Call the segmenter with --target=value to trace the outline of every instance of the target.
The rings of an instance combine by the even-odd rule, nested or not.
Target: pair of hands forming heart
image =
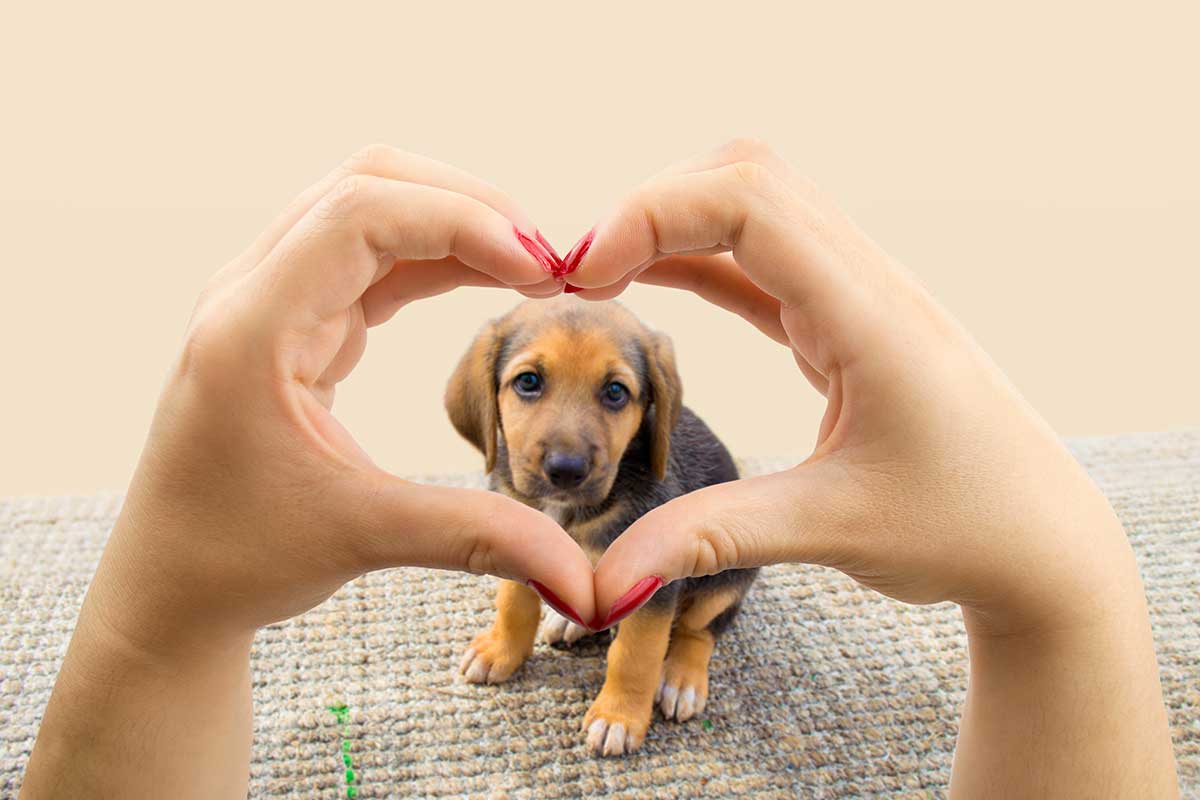
[[[1124,538],[1105,502],[1051,432],[1019,398],[996,368],[916,281],[765,147],[741,141],[669,169],[639,188],[561,260],[514,201],[490,185],[449,166],[382,146],[365,150],[305,193],[240,257],[220,272],[200,299],[101,573],[119,571],[117,586],[136,580],[141,592],[105,598],[147,643],[185,646],[193,630],[237,635],[308,609],[363,571],[402,565],[440,567],[538,581],[587,620],[601,618],[628,589],[652,574],[669,580],[776,562],[805,561],[836,567],[871,587],[908,602],[958,601],[1000,630],[1062,623],[1093,612],[1112,576],[1096,562],[1096,531],[1107,548],[1124,546]],[[382,323],[408,302],[466,285],[509,286],[532,298],[562,292],[566,272],[584,300],[611,298],[635,280],[689,290],[742,316],[793,353],[800,369],[829,402],[812,457],[792,470],[699,491],[651,512],[623,534],[594,569],[573,541],[547,517],[498,494],[412,484],[380,471],[330,413],[335,386],[360,360],[368,327]],[[1071,538],[1081,512],[1092,516],[1087,543]]]
[[[631,586],[654,574],[670,580],[780,562],[809,562],[838,568],[866,586],[909,603],[951,600],[963,606],[974,657],[1002,648],[973,687],[964,726],[959,758],[986,782],[988,765],[1036,761],[1021,749],[1045,746],[991,713],[1035,689],[1007,683],[1028,667],[1037,680],[1051,681],[1066,658],[1112,643],[1095,633],[1119,622],[1139,640],[1093,693],[1133,730],[1158,729],[1143,700],[1156,680],[1140,581],[1121,526],[1084,472],[978,346],[914,279],[770,150],[755,142],[738,142],[674,166],[636,189],[564,259],[558,259],[517,204],[498,189],[451,167],[385,147],[368,148],[300,196],[246,252],[218,273],[197,304],[181,355],[164,388],[146,448],[83,610],[42,730],[86,730],[90,741],[105,742],[105,721],[153,713],[166,742],[181,736],[190,746],[157,754],[158,774],[187,776],[198,797],[243,793],[249,737],[249,646],[257,627],[304,612],[365,571],[403,565],[458,569],[541,583],[585,620],[603,618]],[[655,509],[629,528],[593,567],[573,541],[549,518],[499,494],[413,484],[379,470],[330,412],[336,385],[360,360],[368,327],[384,322],[407,303],[464,285],[510,287],[531,298],[561,293],[570,284],[586,300],[614,298],[633,280],[684,289],[736,313],[793,353],[798,368],[829,401],[812,456],[791,470],[704,489]],[[1038,700],[1046,737],[1079,724],[1087,696],[1056,717],[1057,687],[1048,682]],[[93,690],[99,662],[109,674],[143,676],[138,691]],[[1088,755],[1124,762],[1138,749],[1114,736],[1112,748]],[[778,428],[807,439],[791,419]],[[1086,757],[1072,779],[1089,778]]]

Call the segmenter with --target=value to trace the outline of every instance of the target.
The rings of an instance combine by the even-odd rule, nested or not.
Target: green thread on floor
[[[707,732],[711,732],[714,727],[713,723],[709,719],[704,719],[701,724],[703,729]]]
[[[349,707],[343,703],[332,706],[326,708],[334,714],[342,730],[343,739],[341,748],[342,752],[342,759],[345,769],[344,775],[346,783],[346,798],[357,798],[356,775],[353,769],[352,759],[350,752],[351,747],[349,738],[348,721]]]

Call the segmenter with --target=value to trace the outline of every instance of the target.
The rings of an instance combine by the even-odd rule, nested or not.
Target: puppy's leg
[[[583,726],[587,734],[587,744],[595,753],[607,756],[630,753],[640,745],[647,731],[653,711],[655,692],[660,681],[664,657],[667,651],[674,609],[672,604],[649,604],[621,621],[618,634],[609,649],[607,673],[603,688],[585,716]]]
[[[715,638],[709,627],[713,620],[736,605],[744,594],[745,586],[697,595],[680,615],[672,634],[661,683],[656,696],[656,702],[665,718],[685,721],[702,712],[706,704],[708,693],[708,666],[714,648]]]
[[[497,616],[491,628],[477,635],[461,660],[460,671],[472,683],[500,683],[510,678],[532,652],[540,616],[540,598],[534,590],[522,584],[505,580],[500,583],[496,599]]]

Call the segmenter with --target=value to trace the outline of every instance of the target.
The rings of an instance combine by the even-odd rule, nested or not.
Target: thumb
[[[552,607],[564,605],[583,621],[595,616],[592,563],[570,536],[549,517],[505,496],[486,491],[417,484],[381,472],[372,478],[371,494],[356,513],[356,530],[351,532],[364,571],[400,566],[417,566],[488,574],[532,585]]]
[[[681,579],[709,575],[731,569],[756,567],[775,563],[804,562],[831,565],[849,563],[848,540],[842,533],[850,528],[836,496],[825,488],[826,481],[817,466],[805,464],[787,471],[706,487],[673,500],[647,513],[622,533],[598,561],[595,571],[595,605],[599,616],[593,627],[605,629],[637,609],[662,585]]]

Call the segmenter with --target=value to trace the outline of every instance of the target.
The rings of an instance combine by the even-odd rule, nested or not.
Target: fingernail
[[[666,583],[661,576],[650,576],[638,582],[613,604],[608,615],[601,623],[590,626],[595,630],[602,630],[610,627],[631,614],[647,602],[654,593]]]
[[[552,258],[555,263],[557,268],[561,270],[564,262],[555,249],[541,233],[540,230],[535,230],[535,237],[537,241],[542,247]]]
[[[574,271],[579,265],[591,246],[595,235],[595,230],[593,227],[582,239],[581,238],[562,260],[562,275],[568,274]]]
[[[583,290],[583,287],[578,287],[567,283],[564,288],[564,293],[575,293]]]
[[[560,270],[561,261],[554,258],[536,241],[527,236],[514,226],[513,231],[521,244],[550,275],[556,275]]]
[[[526,583],[540,595],[543,600],[562,616],[566,617],[582,627],[587,627],[578,613],[570,606],[564,602],[548,588],[539,582],[531,579]]]

